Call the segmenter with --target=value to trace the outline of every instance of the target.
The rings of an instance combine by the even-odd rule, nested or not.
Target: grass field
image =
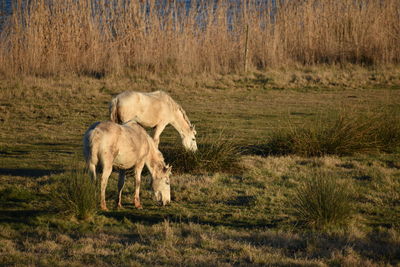
[[[241,75],[158,76],[107,76],[99,79],[83,76],[5,78],[0,81],[0,266],[103,266],[107,265],[128,266],[149,265],[200,266],[361,266],[398,266],[400,262],[400,161],[398,148],[389,153],[376,152],[306,157],[291,153],[284,155],[269,155],[264,148],[275,131],[333,120],[339,114],[374,114],[390,107],[395,118],[400,118],[400,73],[398,69],[371,70],[355,67],[344,69],[312,67],[300,69],[286,69],[252,73]],[[83,133],[92,122],[108,119],[108,103],[112,96],[124,90],[138,90],[143,91],[164,90],[183,106],[197,131],[199,145],[219,137],[236,145],[239,151],[237,168],[192,173],[176,171],[171,180],[172,204],[166,207],[157,206],[150,191],[149,178],[145,175],[141,195],[144,210],[136,210],[133,205],[133,180],[130,176],[123,194],[124,209],[99,212],[85,221],[59,211],[52,192],[70,175],[69,169],[78,161],[83,161],[81,154]],[[303,213],[311,201],[301,197],[321,193],[314,188],[322,188],[336,197],[326,203],[345,201],[347,205],[336,207],[345,212],[337,219],[326,216],[324,222],[319,221],[320,215]],[[160,150],[164,152],[180,142],[178,133],[169,125],[161,136]],[[109,182],[107,198],[112,208],[116,197],[117,176],[114,172]],[[327,206],[322,207],[330,214],[338,215]]]

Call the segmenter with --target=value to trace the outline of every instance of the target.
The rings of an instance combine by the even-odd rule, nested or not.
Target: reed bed
[[[109,74],[120,74],[125,72],[167,74],[220,73],[236,73],[253,69],[263,70],[278,67],[321,64],[358,64],[372,66],[397,64],[400,60],[400,2],[396,0],[345,0],[275,1],[193,1],[190,5],[182,1],[134,1],[112,0],[104,1],[82,0],[39,0],[35,1],[17,1],[2,28],[0,39],[0,72],[9,75],[25,74],[32,75],[49,75],[69,73],[99,77]]]

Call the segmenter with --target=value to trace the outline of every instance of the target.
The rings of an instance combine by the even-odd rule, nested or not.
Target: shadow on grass
[[[58,174],[66,171],[64,170],[49,170],[39,169],[21,168],[17,169],[5,168],[0,168],[0,175],[17,176],[29,177],[36,178],[48,175],[54,174]]]
[[[240,151],[241,155],[256,156],[260,156],[264,157],[269,156],[281,156],[289,154],[288,152],[283,150],[278,147],[275,147],[274,145],[266,143],[267,144],[247,145],[240,146]]]
[[[121,221],[127,219],[134,223],[139,223],[147,225],[152,225],[161,223],[165,221],[180,223],[194,223],[202,225],[207,225],[215,227],[218,226],[222,226],[234,228],[250,229],[259,228],[273,228],[278,226],[281,222],[281,220],[252,220],[251,222],[247,220],[238,220],[232,218],[232,214],[228,213],[224,214],[221,218],[212,218],[214,217],[207,218],[196,215],[184,215],[177,213],[168,213],[158,212],[151,210],[136,210],[126,209],[121,211],[111,211],[102,213],[103,216]]]
[[[2,209],[0,211],[0,223],[19,223],[24,224],[31,225],[33,220],[38,216],[46,214],[50,213],[48,211],[40,210],[31,210],[33,209],[26,210],[6,209],[8,210]]]

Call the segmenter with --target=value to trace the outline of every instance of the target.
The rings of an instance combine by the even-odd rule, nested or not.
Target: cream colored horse
[[[170,202],[170,181],[171,167],[165,165],[163,156],[154,143],[152,139],[141,126],[134,122],[128,122],[122,125],[111,122],[97,122],[89,127],[84,136],[84,153],[87,166],[92,176],[92,180],[96,180],[96,167],[100,165],[102,167],[101,186],[101,209],[107,210],[105,194],[108,179],[111,174],[113,166],[118,167],[119,171],[118,192],[118,199],[117,206],[122,208],[121,201],[122,189],[125,182],[125,171],[130,168],[135,167],[135,189],[134,204],[136,208],[141,208],[140,197],[139,198],[141,175],[142,170],[145,164],[150,171],[152,178],[152,186],[155,194],[156,200],[165,205]]]
[[[110,118],[112,122],[123,123],[130,120],[134,120],[144,127],[155,127],[153,139],[157,147],[158,147],[160,135],[167,125],[170,124],[178,131],[181,137],[183,145],[186,149],[193,151],[197,151],[196,134],[195,126],[192,126],[183,108],[178,104],[166,93],[162,91],[157,91],[149,93],[144,93],[132,91],[128,91],[121,93],[112,99],[110,105]]]

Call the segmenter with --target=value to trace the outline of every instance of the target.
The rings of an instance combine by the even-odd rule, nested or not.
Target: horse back
[[[111,118],[115,117],[121,122],[125,122],[130,120],[134,120],[146,127],[154,127],[162,122],[169,122],[172,116],[168,100],[168,96],[164,92],[158,91],[150,93],[144,93],[131,91],[127,91],[120,94],[112,100],[110,107]],[[112,109],[114,105],[116,108]]]
[[[148,155],[150,150],[149,137],[143,128],[138,125],[120,125],[109,121],[93,124],[87,131],[84,138],[84,152],[86,161],[97,165],[99,161],[103,165],[108,164],[127,169],[135,165],[140,161],[145,159]]]

